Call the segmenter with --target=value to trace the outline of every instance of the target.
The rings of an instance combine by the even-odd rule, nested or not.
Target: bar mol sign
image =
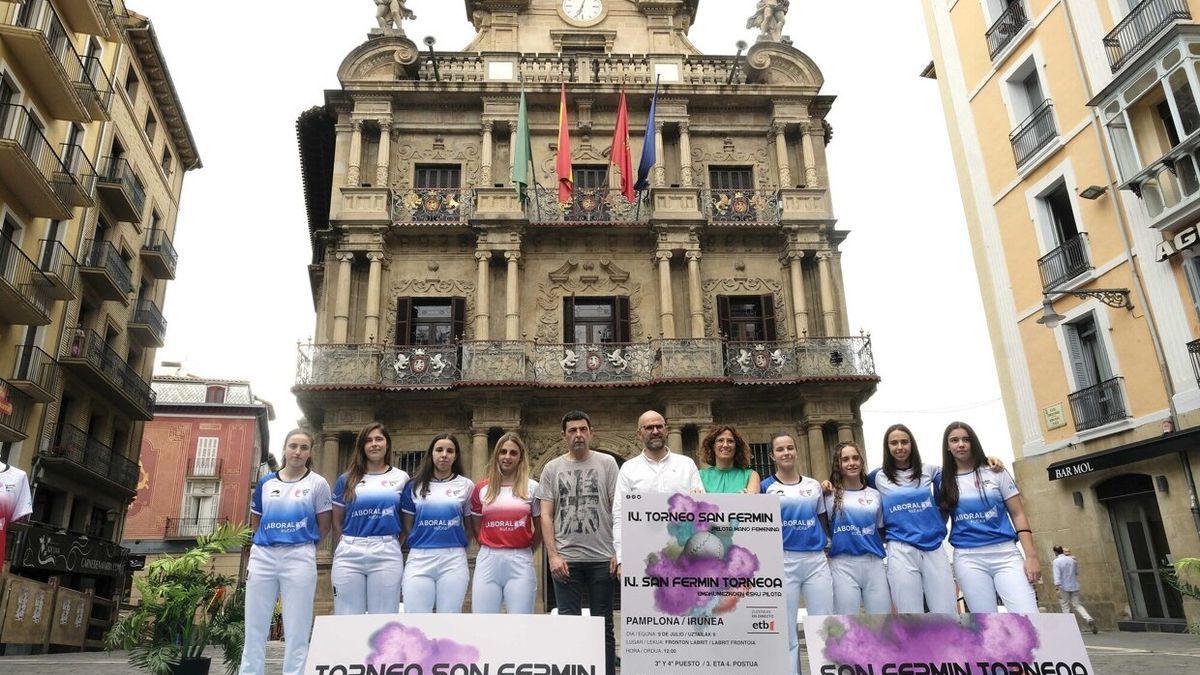
[[[1077,463],[1053,469],[1055,474],[1054,479],[1055,480],[1091,473],[1093,470],[1091,463],[1087,461]]]
[[[1193,224],[1178,232],[1173,238],[1160,242],[1156,248],[1156,261],[1162,262],[1194,246],[1200,239],[1200,226]]]

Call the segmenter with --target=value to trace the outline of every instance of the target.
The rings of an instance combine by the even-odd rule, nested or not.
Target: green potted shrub
[[[251,534],[248,527],[226,524],[197,539],[195,547],[179,555],[162,557],[147,566],[146,574],[135,581],[142,603],[121,617],[106,636],[106,648],[128,650],[130,665],[156,675],[206,675],[211,659],[202,655],[208,645],[219,645],[223,651],[227,674],[233,675],[239,668],[244,636],[244,594],[236,579],[210,571],[212,556],[243,548]]]

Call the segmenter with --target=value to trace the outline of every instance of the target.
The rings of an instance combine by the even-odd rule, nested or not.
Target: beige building
[[[126,553],[119,545],[127,506],[139,484],[138,452],[144,423],[153,416],[154,395],[149,382],[156,348],[162,347],[166,325],[161,312],[168,282],[174,278],[177,256],[172,245],[183,175],[201,164],[152,24],[115,0],[26,0],[0,4],[0,331],[0,458],[28,472],[34,487],[34,510],[29,524],[10,533],[10,572],[36,584],[90,593],[91,602],[81,645],[98,646],[123,585]],[[42,644],[37,627],[17,626],[8,618],[0,628],[0,644]],[[72,644],[55,632],[48,644]]]
[[[1163,578],[1172,560],[1200,554],[1200,507],[1197,502],[1195,470],[1200,461],[1200,251],[1194,246],[1200,210],[1200,132],[1200,26],[1200,2],[1176,0],[925,0],[924,7],[942,97],[1017,460],[1016,474],[1031,516],[1042,559],[1048,568],[1053,544],[1070,546],[1079,562],[1084,603],[1106,628],[1179,630],[1200,619],[1200,605],[1185,601]],[[1038,593],[1044,607],[1058,605],[1049,583]]]
[[[638,415],[649,407],[666,413],[672,450],[692,455],[712,421],[735,422],[753,444],[759,471],[769,472],[769,433],[789,428],[802,446],[804,472],[824,477],[833,443],[861,436],[860,406],[877,385],[869,337],[849,335],[838,248],[848,232],[835,228],[824,150],[833,132],[825,120],[832,103],[817,65],[787,40],[762,39],[737,57],[701,55],[686,36],[701,3],[696,0],[604,0],[567,14],[561,0],[470,1],[465,9],[478,34],[462,51],[423,52],[401,30],[377,29],[340,64],[340,88],[325,92],[325,104],[301,115],[298,127],[313,257],[310,270],[316,315],[315,344],[301,346],[296,393],[305,415],[319,431],[317,465],[331,483],[345,467],[358,429],[375,418],[388,424],[406,466],[437,432],[452,431],[464,444],[469,476],[480,477],[490,449],[502,431],[519,431],[530,444],[535,473],[562,450],[560,416],[577,407],[592,414],[596,447],[621,461],[641,451],[634,434]],[[637,166],[656,78],[661,82],[652,137],[658,157],[642,204],[625,202],[608,159],[622,82],[628,95],[633,164]],[[536,189],[531,203],[521,204],[512,182],[513,145],[522,88],[528,97]],[[560,83],[566,81],[575,193],[567,204],[558,204],[555,173]]]

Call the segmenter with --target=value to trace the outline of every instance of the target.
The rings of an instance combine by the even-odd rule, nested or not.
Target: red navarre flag
[[[619,173],[620,179],[620,190],[628,202],[635,202],[634,180],[628,134],[628,117],[625,92],[622,85],[619,101],[617,116],[611,148],[611,162]]]
[[[558,183],[558,199],[560,203],[570,202],[573,192],[573,175],[567,112],[567,104],[565,90],[565,83],[563,83],[561,90],[559,118],[558,151],[556,164]]]

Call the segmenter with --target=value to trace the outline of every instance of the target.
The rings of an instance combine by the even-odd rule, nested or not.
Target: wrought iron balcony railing
[[[1187,0],[1143,0],[1130,11],[1103,39],[1103,45],[1107,54],[1111,70],[1114,74],[1131,60],[1161,32],[1176,21],[1192,19]]]
[[[63,358],[64,363],[82,362],[116,393],[126,398],[140,415],[151,415],[154,407],[155,395],[149,383],[144,380],[136,370],[107,345],[101,336],[89,329],[80,326],[74,328],[74,334],[68,355]]]
[[[397,223],[455,223],[464,222],[474,213],[474,191],[469,189],[449,188],[422,188],[405,191],[392,191],[392,220]]]
[[[652,379],[653,351],[650,342],[638,343],[556,344],[537,344],[533,345],[535,380],[540,384],[618,382],[643,382]]]
[[[559,202],[557,187],[537,186],[533,194],[535,200],[526,206],[526,215],[531,223],[549,223],[565,225],[582,225],[634,223],[644,223],[649,220],[650,212],[648,204],[639,209],[637,204],[628,202],[619,190],[604,188],[575,188],[568,203]]]
[[[117,219],[140,224],[146,199],[145,188],[126,158],[118,156],[110,156],[102,159],[99,163],[100,171],[96,181],[100,196],[104,198],[110,211]]]
[[[777,190],[766,190],[709,189],[703,191],[701,199],[704,207],[704,215],[713,223],[736,224],[777,224],[781,217],[781,205]]]
[[[1068,240],[1039,259],[1038,263],[1044,293],[1054,289],[1092,269],[1087,248],[1087,233],[1080,233]]]
[[[76,144],[64,144],[60,146],[62,150],[61,155],[63,166],[63,172],[60,176],[56,176],[56,185],[60,198],[67,204],[71,206],[90,206],[94,204],[92,197],[96,181],[96,170],[93,164],[82,147]]]
[[[69,87],[90,86],[91,82],[84,74],[84,66],[83,61],[73,46],[70,34],[64,26],[54,8],[48,0],[24,0],[13,14],[12,25],[40,33],[43,45],[39,51],[50,56],[62,73],[59,77],[65,76],[64,84]],[[53,86],[44,78],[39,78],[38,88]]]
[[[167,518],[163,534],[164,539],[181,538],[192,538],[210,534],[220,526],[228,523],[229,519],[224,517],[212,518],[203,518],[190,517],[186,518]]]
[[[0,104],[0,145],[5,161],[0,161],[0,179],[11,185],[22,187],[14,194],[33,215],[56,218],[68,218],[72,212],[70,208],[62,199],[55,185],[55,178],[65,173],[62,160],[45,137],[41,127],[33,118],[24,106],[12,104]],[[9,161],[11,156],[17,161]]]
[[[44,325],[49,323],[49,308],[51,303],[46,292],[50,285],[50,281],[30,258],[9,238],[8,234],[0,232],[0,317],[11,323],[21,325]]]
[[[130,320],[130,331],[137,327],[147,333],[144,341],[147,345],[162,346],[165,338],[167,323],[161,311],[153,301],[147,298],[140,298],[137,303],[133,314]]]
[[[1200,385],[1200,339],[1196,339],[1186,344],[1198,385]]]
[[[38,402],[47,402],[54,399],[61,374],[60,365],[51,355],[38,347],[26,344],[17,346],[12,379],[11,384]]]
[[[193,457],[188,460],[187,467],[187,475],[191,477],[215,477],[220,475],[223,467],[223,460],[215,457]]]
[[[81,252],[80,265],[85,268],[98,269],[103,271],[120,291],[121,295],[127,295],[133,292],[132,271],[129,265],[120,255],[110,242],[103,240],[92,239],[85,241]]]
[[[178,255],[171,239],[164,230],[157,228],[147,230],[142,247],[142,255],[154,270],[156,275],[161,278],[174,279],[178,260]]]
[[[78,278],[78,264],[76,260],[60,241],[42,239],[40,243],[40,252],[38,256],[39,267],[50,283],[50,287],[47,291],[47,295],[52,298],[62,300],[75,298]]]
[[[1122,378],[1116,377],[1069,394],[1069,399],[1076,431],[1082,431],[1127,418],[1128,416],[1122,390]]]
[[[101,119],[107,116],[110,110],[113,93],[113,86],[98,56],[88,56],[83,59],[83,77],[77,88],[81,97],[95,119]]]
[[[136,492],[139,474],[138,463],[125,457],[73,425],[63,425],[56,442],[47,444],[40,453],[43,457],[66,460],[72,465],[85,469],[98,477],[106,479],[130,492]]]
[[[1013,39],[1029,21],[1027,13],[1022,0],[1013,0],[987,31],[985,35],[990,58],[994,59]]]
[[[0,441],[7,442],[15,442],[23,440],[28,436],[25,430],[32,404],[31,399],[24,393],[5,380],[0,379]]]
[[[1010,135],[1010,140],[1013,150],[1016,166],[1021,167],[1054,139],[1058,134],[1054,120],[1052,102],[1046,98]]]

